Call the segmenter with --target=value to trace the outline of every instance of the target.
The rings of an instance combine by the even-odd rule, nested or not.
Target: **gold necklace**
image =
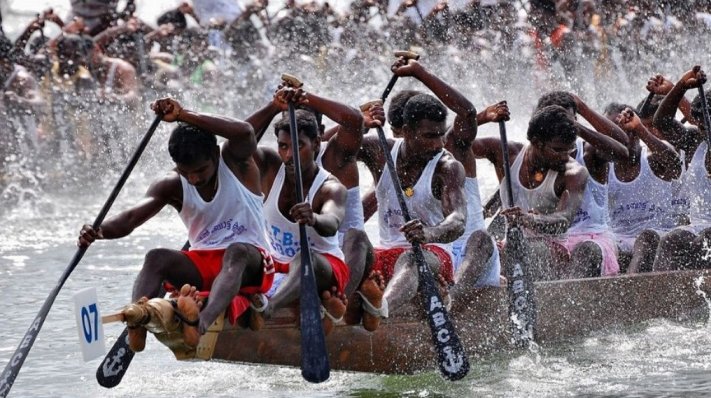
[[[408,198],[413,196],[414,194],[414,187],[410,186],[406,187],[403,190],[404,193]]]

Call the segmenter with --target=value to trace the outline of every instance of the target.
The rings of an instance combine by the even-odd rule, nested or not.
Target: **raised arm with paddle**
[[[52,306],[60,290],[84,255],[89,247],[79,247],[72,260],[61,276],[57,284],[50,293],[13,355],[0,376],[0,397],[6,397],[10,390]],[[154,120],[135,151],[115,186],[92,225],[94,229],[98,229],[107,214],[146,147],[161,120],[160,114]]]

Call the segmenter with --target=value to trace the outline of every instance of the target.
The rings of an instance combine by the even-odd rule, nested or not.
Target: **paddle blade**
[[[301,366],[303,378],[312,383],[319,383],[327,380],[330,375],[330,368],[321,318],[321,305],[309,250],[301,251],[302,258],[300,296],[301,353]]]
[[[416,264],[418,269],[420,293],[423,301],[423,307],[426,313],[432,336],[434,345],[438,355],[438,364],[441,374],[447,379],[453,381],[461,379],[468,373],[470,367],[466,353],[449,318],[447,310],[442,301],[435,283],[434,278],[419,246],[413,246]]]
[[[123,331],[105,357],[105,358],[97,369],[96,374],[97,383],[106,388],[112,388],[118,385],[127,371],[135,353],[129,348],[128,341],[128,329],[125,327]]]
[[[530,250],[521,229],[516,226],[510,226],[507,232],[506,245],[504,251],[504,266],[505,274],[508,280],[509,311],[513,326],[513,341],[516,346],[526,347],[534,340],[535,334],[536,313],[534,295],[534,287],[530,275]]]

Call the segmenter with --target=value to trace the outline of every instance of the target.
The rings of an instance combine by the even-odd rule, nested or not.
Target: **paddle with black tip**
[[[313,383],[319,383],[328,379],[330,375],[330,367],[321,318],[321,305],[316,282],[306,228],[305,224],[299,224],[301,261],[300,312],[301,346],[301,363],[302,377],[306,380]],[[302,203],[304,199],[303,186],[299,152],[297,124],[294,104],[290,101],[288,105],[289,122],[292,145],[292,160],[294,167],[297,203]],[[300,88],[303,84],[298,78],[284,73],[281,78],[289,87]]]
[[[0,376],[0,397],[6,397],[10,390],[51,308],[60,290],[82,258],[88,247],[79,247],[72,260],[61,276],[58,282],[45,301],[38,314],[25,334],[16,350]],[[139,159],[160,122],[163,115],[158,115],[154,120],[135,151],[113,190],[100,211],[92,226],[97,231]]]
[[[504,260],[505,274],[508,280],[509,310],[513,324],[513,341],[516,346],[526,347],[534,340],[535,332],[536,315],[533,284],[527,271],[529,267],[530,250],[524,237],[521,227],[517,225],[509,225],[506,234],[506,240]],[[506,189],[508,196],[508,206],[513,208],[514,202],[511,178],[516,178],[511,176],[505,121],[500,121],[499,124]]]
[[[381,97],[383,104],[387,98],[392,90],[397,81],[399,76],[393,74],[390,80]],[[419,60],[419,54],[411,51],[395,51],[394,53],[395,57],[400,58],[398,57],[403,57],[408,60],[410,59]]]
[[[135,354],[135,352],[130,349],[128,339],[128,327],[124,329],[111,348],[97,369],[96,374],[96,378],[99,385],[106,388],[111,388],[115,387],[119,384],[126,373]],[[189,241],[186,241],[182,249],[184,251],[189,249],[190,245]],[[162,288],[159,297],[166,293]]]
[[[442,301],[433,275],[425,259],[421,245],[417,243],[412,243],[412,251],[418,272],[418,284],[421,295],[423,308],[426,314],[430,328],[434,345],[438,356],[438,366],[443,376],[452,381],[462,379],[469,372],[469,362],[465,351],[449,318],[448,312]],[[391,180],[396,193],[405,223],[412,220],[405,200],[386,137],[382,127],[378,126],[377,129],[380,145],[384,155]],[[371,106],[376,103],[382,106],[382,100],[374,100],[361,106],[361,110],[366,110]]]

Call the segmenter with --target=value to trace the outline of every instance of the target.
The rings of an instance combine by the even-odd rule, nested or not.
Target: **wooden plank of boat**
[[[536,283],[538,319],[537,330],[537,342],[545,345],[617,327],[624,327],[657,318],[666,318],[679,321],[708,317],[708,306],[696,285],[702,276],[708,277],[708,271],[678,271]],[[406,374],[436,369],[435,356],[424,319],[419,319],[417,309],[409,306],[399,316],[384,321],[376,332],[370,333],[357,326],[339,325],[327,339],[330,361],[332,369],[390,374]],[[212,358],[220,361],[298,366],[300,362],[300,344],[299,333],[291,309],[278,312],[258,333],[240,327],[228,326],[219,334]],[[478,290],[468,303],[456,303],[450,312],[469,356],[474,358],[512,349],[506,292],[502,287]],[[709,292],[709,284],[705,281],[699,285],[702,291]]]

